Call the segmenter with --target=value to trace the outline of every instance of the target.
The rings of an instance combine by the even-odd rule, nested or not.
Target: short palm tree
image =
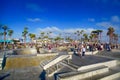
[[[39,33],[41,34],[41,38],[43,39],[45,34],[44,32]]]
[[[99,32],[95,30],[96,31],[92,31],[91,34],[93,37],[95,42],[98,42],[98,38]]]
[[[36,35],[31,33],[29,33],[30,39],[31,37],[31,42],[35,39]]]
[[[0,38],[2,41],[3,32],[0,32]]]
[[[11,40],[11,36],[13,35],[14,31],[12,30],[8,30],[8,34]]]
[[[103,30],[97,30],[97,31],[99,34],[99,40],[101,40],[101,38]]]
[[[93,41],[93,37],[91,33],[89,36],[89,41],[92,42]]]
[[[88,34],[85,34],[84,32],[83,37],[84,37],[84,41],[88,41]]]
[[[115,31],[113,27],[109,27],[108,30],[107,34],[109,37],[109,43],[112,43],[114,31]]]
[[[113,33],[115,34],[113,34],[114,43],[116,43],[117,45],[118,41],[118,34]]]

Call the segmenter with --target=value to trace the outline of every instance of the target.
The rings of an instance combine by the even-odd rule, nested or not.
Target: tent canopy
[[[9,43],[14,42],[11,40],[0,40],[0,43],[4,42]]]

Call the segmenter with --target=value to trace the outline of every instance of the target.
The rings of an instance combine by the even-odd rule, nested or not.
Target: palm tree
[[[67,38],[64,40],[69,41],[72,39],[70,37],[65,37]]]
[[[47,38],[50,38],[46,35],[46,36],[43,37],[49,39]]]
[[[34,39],[35,39],[36,35],[31,33],[29,33],[29,37],[31,38],[31,44]]]
[[[6,25],[1,28],[5,31],[3,32],[4,38],[4,46],[5,48],[5,44],[7,32],[8,28],[9,29]]]
[[[10,29],[6,26],[4,26],[1,28],[5,31],[3,32],[4,36],[4,40],[6,40],[7,30]]]
[[[74,39],[76,40],[77,39],[76,36],[77,32],[74,32],[74,37],[75,35]]]
[[[78,30],[76,31],[76,35],[79,37],[80,36],[80,31]],[[78,41],[79,39],[78,37]]]
[[[93,37],[91,33],[89,36],[89,41],[93,42],[92,41]]]
[[[23,38],[24,36],[24,42],[26,46],[26,40],[28,32],[28,28],[26,27],[24,27],[24,31],[22,33]]]
[[[3,35],[2,28],[2,24],[0,24],[0,38],[1,40]]]
[[[59,36],[58,35],[55,39],[54,37],[54,40],[59,42],[61,42],[59,41],[63,39]]]
[[[82,37],[81,35],[82,35],[84,31],[84,30],[79,31],[78,29],[75,33],[75,35],[76,33],[78,37],[81,37],[77,39],[80,39],[81,42],[82,40],[81,41]]]
[[[11,37],[14,32],[13,30],[8,30],[8,34],[11,40]]]
[[[80,34],[81,35],[83,34],[84,30],[82,30],[81,29]],[[79,36],[81,37],[80,41],[81,40],[82,42],[82,37],[83,36]]]
[[[2,41],[3,32],[0,32],[0,38]]]
[[[0,24],[0,32],[2,29],[2,24]]]
[[[41,38],[43,39],[44,38],[44,34],[46,33],[42,32],[41,33]]]
[[[96,31],[92,31],[91,34],[93,37],[95,42],[96,40],[98,43],[98,35],[99,35],[98,31],[94,30]]]
[[[97,31],[99,34],[99,40],[101,40],[101,38],[103,30],[97,30]]]
[[[88,41],[88,34],[84,33],[83,35],[84,39],[84,41]]]
[[[118,41],[118,34],[115,34],[114,32],[113,37],[114,41],[117,45]]]
[[[112,43],[113,36],[114,32],[115,31],[113,27],[109,27],[108,30],[107,34],[109,37],[109,43]]]

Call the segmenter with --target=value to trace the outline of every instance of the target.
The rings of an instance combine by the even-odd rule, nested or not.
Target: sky
[[[108,27],[112,26],[115,30],[115,34],[116,33],[120,35],[119,30],[120,32],[120,0],[0,0],[0,24],[7,25],[10,29],[14,30],[14,34],[13,37],[16,38],[20,38],[22,34],[24,27],[28,27],[29,34],[30,33],[34,33],[39,36],[40,34],[40,32],[48,32],[50,31],[55,33],[52,33],[52,36],[54,36],[59,33],[72,33],[78,30],[84,30],[86,34],[87,33],[89,34],[92,30],[96,30],[99,29],[104,31],[103,33],[105,37]]]

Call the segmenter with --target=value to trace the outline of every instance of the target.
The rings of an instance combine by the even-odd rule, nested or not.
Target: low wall
[[[26,55],[33,54],[37,54],[37,50],[34,48],[23,48],[25,49],[21,49],[13,50],[13,55]]]

